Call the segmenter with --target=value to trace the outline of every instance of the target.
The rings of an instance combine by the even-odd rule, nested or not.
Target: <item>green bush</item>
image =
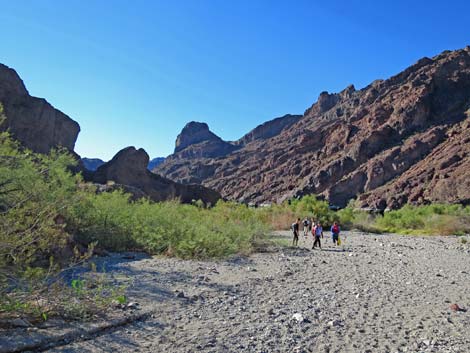
[[[236,253],[248,253],[252,251],[254,245],[267,234],[268,228],[253,210],[243,205],[220,201],[215,207],[208,209],[191,205],[183,205],[175,201],[171,202],[154,203],[147,200],[129,201],[129,196],[119,191],[94,195],[87,195],[86,202],[78,204],[73,209],[70,219],[77,234],[77,239],[83,243],[96,242],[97,246],[116,251],[135,249],[143,250],[153,254],[161,253],[186,258],[202,258],[221,257]]]
[[[383,216],[379,215],[373,215],[363,211],[355,210],[351,207],[339,211],[339,215],[343,224],[348,224],[351,228],[355,228],[363,231],[378,232],[385,232],[405,234],[440,235],[457,235],[470,232],[470,208],[459,205],[437,204],[417,206],[406,205],[398,210],[386,211]]]
[[[61,270],[86,259],[95,245],[112,251],[141,250],[153,254],[163,254],[185,258],[217,258],[237,253],[248,254],[262,241],[269,230],[259,213],[243,205],[221,201],[214,208],[206,209],[200,201],[192,205],[183,205],[175,201],[171,202],[154,203],[147,200],[131,201],[129,195],[119,191],[97,194],[94,186],[85,184],[79,175],[73,175],[69,170],[76,162],[69,154],[62,150],[53,151],[48,155],[36,154],[22,148],[5,133],[0,133],[0,313],[6,311],[35,313],[39,317],[46,318],[50,312],[66,312],[71,296],[79,297],[80,301],[95,305],[101,294],[92,292],[96,285],[91,282],[89,290],[77,290],[78,278],[72,288],[60,284]],[[40,298],[55,298],[55,310],[50,304],[46,310],[30,303],[38,302]],[[88,252],[80,251],[74,245],[79,243],[90,248]],[[80,316],[88,310],[84,307],[72,310]]]
[[[64,230],[62,225],[57,223],[57,217],[64,215],[77,199],[75,192],[79,177],[72,175],[67,168],[75,162],[68,154],[58,151],[53,151],[48,155],[37,155],[25,150],[21,150],[17,143],[10,139],[7,133],[1,133],[0,138],[0,206],[1,213],[0,222],[0,268],[10,267],[12,270],[21,272],[39,262],[46,260],[65,245],[69,237]]]
[[[328,202],[319,200],[313,195],[308,195],[298,199],[293,199],[289,202],[285,202],[279,205],[273,205],[266,208],[262,208],[258,210],[264,223],[268,224],[272,229],[281,230],[289,229],[293,221],[299,218],[311,217],[316,222],[320,221],[325,226],[330,225],[335,221],[339,221],[340,217],[337,213],[329,209]]]

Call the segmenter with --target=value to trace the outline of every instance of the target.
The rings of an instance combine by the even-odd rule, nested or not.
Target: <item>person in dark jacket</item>
[[[299,217],[291,226],[291,227],[293,234],[293,246],[298,246],[299,234],[300,224],[301,222]]]

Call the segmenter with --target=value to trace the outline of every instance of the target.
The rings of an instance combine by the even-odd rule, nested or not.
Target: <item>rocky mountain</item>
[[[0,63],[0,105],[3,112],[0,111],[5,118],[0,123],[0,131],[9,130],[14,138],[18,140],[25,146],[36,152],[43,153],[47,153],[52,147],[62,146],[73,152],[76,139],[80,130],[79,124],[63,113],[52,106],[44,99],[30,96],[22,80],[14,70]]]
[[[158,157],[151,159],[148,164],[147,169],[151,171],[152,170],[162,163],[164,162],[165,158],[163,157]]]
[[[81,160],[85,168],[90,171],[96,171],[98,167],[99,167],[105,163],[106,162],[98,158],[90,158],[82,157]]]
[[[238,140],[232,142],[224,141],[219,137],[209,130],[208,124],[196,122],[191,122],[186,125],[178,136],[176,141],[174,154],[166,158],[164,162],[152,170],[154,173],[166,175],[170,179],[178,180],[179,182],[201,184],[207,178],[214,173],[213,165],[205,162],[215,159],[223,158],[252,143],[266,140],[278,134],[300,120],[301,115],[292,115],[288,114],[283,116],[269,121],[258,126]]]
[[[224,141],[219,137],[209,130],[208,124],[193,121],[187,124],[182,131],[177,137],[175,147],[175,154],[178,154],[178,158],[214,158],[226,155],[239,148],[237,146],[228,142]]]
[[[92,179],[94,183],[102,184],[106,184],[112,181],[119,184],[131,187],[143,192],[154,201],[161,201],[175,199],[179,199],[184,203],[188,203],[200,199],[206,203],[215,204],[220,197],[218,193],[200,185],[183,185],[154,174],[147,169],[149,158],[148,154],[142,149],[137,149],[134,147],[127,147],[116,154],[112,160],[100,166],[93,175]],[[128,192],[132,189],[127,188]]]
[[[206,132],[194,134],[186,129],[183,143],[178,138],[175,153],[153,171],[176,181],[201,183],[220,192],[224,197],[245,202],[277,202],[293,197],[309,194],[316,194],[329,200],[332,205],[345,206],[350,199],[356,198],[359,206],[383,209],[399,207],[406,203],[451,202],[470,203],[470,47],[461,50],[446,51],[432,58],[424,58],[400,73],[388,79],[375,81],[363,89],[357,90],[352,85],[336,94],[321,93],[316,103],[309,108],[299,120],[264,139],[249,139],[242,143],[234,144],[239,148],[214,155],[206,152],[201,144],[201,135],[213,141],[220,140]],[[198,153],[189,152],[197,147]]]
[[[63,113],[51,106],[46,100],[30,96],[23,82],[14,70],[0,63],[0,131],[9,130],[14,138],[18,140],[25,146],[38,153],[48,153],[52,148],[61,146],[67,148],[82,163],[77,171],[83,172],[84,178],[102,185],[98,191],[107,191],[115,189],[117,185],[137,197],[147,196],[156,201],[168,200],[177,198],[184,202],[201,199],[205,202],[214,204],[220,197],[218,193],[199,185],[182,185],[151,173],[147,168],[149,164],[149,157],[143,149],[128,148],[121,151],[107,164],[98,159],[81,159],[73,150],[80,128],[78,124]],[[109,181],[113,181],[117,184],[111,185]],[[158,159],[152,162],[158,162],[162,161]]]

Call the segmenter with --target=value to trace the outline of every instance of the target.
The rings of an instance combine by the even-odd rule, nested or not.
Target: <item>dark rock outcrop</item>
[[[101,184],[106,184],[111,181],[143,191],[148,197],[154,201],[162,201],[174,199],[179,199],[184,203],[188,203],[199,199],[203,201],[207,204],[215,204],[220,197],[218,193],[200,185],[184,185],[176,183],[160,176],[152,173],[147,169],[149,158],[148,154],[142,149],[136,149],[133,147],[127,147],[116,154],[112,160],[99,167],[93,176],[93,182]],[[133,191],[129,187],[128,190]]]
[[[235,142],[235,144],[243,146],[251,142],[258,140],[263,140],[268,139],[277,135],[283,130],[289,127],[299,121],[302,117],[302,115],[295,115],[287,114],[283,116],[269,121],[258,126],[240,139]]]
[[[226,155],[218,158],[197,157],[189,158],[171,156],[155,171],[174,180],[183,182],[194,181],[219,191],[226,198],[247,202],[276,202],[295,196],[314,194],[327,198],[333,204],[344,207],[350,199],[357,198],[359,206],[376,208],[399,207],[406,203],[451,202],[470,203],[470,146],[468,122],[470,118],[470,48],[446,52],[431,58],[424,58],[400,73],[386,80],[378,80],[358,91],[352,85],[337,94],[321,93],[317,102],[309,108],[301,119],[267,139],[253,139]]]
[[[51,148],[61,146],[66,148],[71,151],[73,150],[80,128],[78,124],[63,113],[53,107],[44,99],[34,97],[30,96],[23,82],[14,70],[4,65],[0,64],[0,102],[6,119],[0,123],[0,131],[9,130],[14,138],[18,140],[26,147],[38,153],[48,153]]]
[[[176,139],[175,150],[175,155],[181,158],[214,158],[224,156],[238,148],[230,143],[222,140],[222,139],[210,131],[207,123],[189,122],[183,129]]]

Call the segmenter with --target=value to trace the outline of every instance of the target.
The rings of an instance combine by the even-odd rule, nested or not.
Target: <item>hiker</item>
[[[337,222],[335,221],[332,226],[331,229],[333,243],[336,245],[340,245],[339,235],[340,231],[340,228]]]
[[[303,228],[304,238],[306,239],[308,235],[309,227],[309,221],[308,217],[305,217],[303,221]]]
[[[320,238],[323,238],[323,229],[321,225],[321,222],[318,222],[314,228],[313,226],[312,233],[312,234],[314,238],[314,242],[312,248],[312,250],[315,249],[315,248],[318,243],[318,245],[321,250],[321,243]]]
[[[300,222],[300,218],[297,218],[297,222],[296,220],[293,224],[292,222],[291,228],[293,233],[293,246],[298,246],[299,234]]]

